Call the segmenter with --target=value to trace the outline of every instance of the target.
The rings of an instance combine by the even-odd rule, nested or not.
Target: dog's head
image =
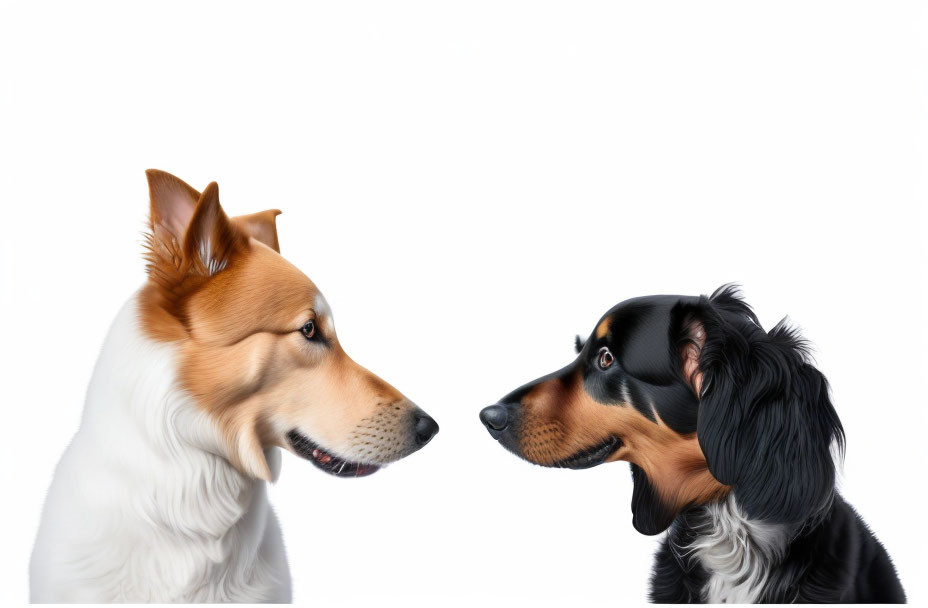
[[[843,442],[843,430],[829,400],[826,379],[809,363],[804,345],[797,333],[782,322],[767,333],[733,287],[725,286],[710,297],[655,296],[630,299],[608,311],[585,342],[577,339],[578,358],[566,368],[522,386],[479,414],[489,433],[514,454],[539,465],[580,469],[618,460],[630,461],[634,485],[632,505],[634,527],[644,534],[656,534],[667,528],[679,512],[691,507],[720,499],[731,491],[750,517],[781,522],[803,522],[828,506],[833,495],[835,469],[830,449],[834,441]]]
[[[201,193],[168,173],[147,171],[151,198],[150,229],[147,254],[149,281],[140,298],[142,324],[149,337],[176,345],[179,354],[178,371],[180,385],[218,427],[225,456],[245,474],[267,480],[272,475],[264,454],[268,447],[280,446],[306,458],[325,471],[340,476],[363,476],[422,447],[439,431],[436,422],[393,387],[352,360],[343,350],[336,334],[331,310],[316,285],[280,255],[275,220],[277,209],[229,219],[219,204],[217,184],[212,183]]]

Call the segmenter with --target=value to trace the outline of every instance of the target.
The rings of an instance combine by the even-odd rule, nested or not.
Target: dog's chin
[[[548,466],[559,468],[580,469],[585,469],[595,467],[603,463],[622,446],[622,441],[618,438],[614,436],[610,436],[599,443],[579,451],[568,457],[558,461]]]
[[[334,455],[328,452],[318,444],[296,430],[292,430],[286,435],[290,445],[295,453],[308,460],[314,465],[325,472],[338,477],[361,477],[373,474],[381,468],[376,464],[353,462]]]
[[[552,462],[539,462],[529,457],[521,451],[516,438],[505,435],[498,440],[503,447],[524,460],[545,467],[575,469],[588,469],[604,463],[618,450],[622,447],[623,443],[618,437],[611,436],[594,445],[583,449],[563,459]]]

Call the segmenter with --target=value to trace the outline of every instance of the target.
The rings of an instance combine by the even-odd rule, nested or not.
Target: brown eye
[[[316,330],[314,321],[307,321],[301,329],[302,333],[306,339],[311,339],[315,336]]]
[[[599,352],[599,367],[604,370],[608,368],[612,365],[614,361],[614,357],[608,348],[603,347]]]

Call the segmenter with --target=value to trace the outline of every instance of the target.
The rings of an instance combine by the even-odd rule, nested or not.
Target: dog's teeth
[[[316,449],[315,448],[312,452],[312,455],[313,457],[318,459],[320,455],[320,450]]]

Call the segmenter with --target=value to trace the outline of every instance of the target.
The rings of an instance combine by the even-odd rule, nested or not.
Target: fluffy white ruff
[[[710,603],[754,603],[761,599],[771,571],[778,566],[784,554],[791,535],[791,530],[789,526],[748,519],[738,506],[732,494],[725,500],[705,507],[705,521],[696,528],[700,536],[687,548],[693,551],[710,576],[703,590],[704,600]]]
[[[30,566],[30,593],[32,602],[233,602],[290,601],[290,577],[278,524],[267,500],[264,482],[241,476],[222,455],[224,448],[213,425],[176,386],[176,355],[172,347],[147,339],[140,330],[136,295],[122,308],[107,336],[89,387],[81,426],[59,463],[45,503]],[[276,478],[280,455],[274,450],[267,458]]]

